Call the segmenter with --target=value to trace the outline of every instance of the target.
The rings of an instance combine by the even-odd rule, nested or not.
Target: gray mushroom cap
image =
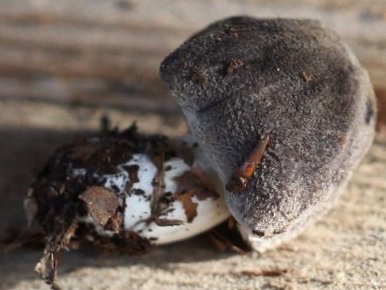
[[[352,172],[371,145],[374,133],[376,107],[373,90],[367,74],[350,50],[334,32],[325,28],[320,22],[312,20],[278,19],[256,19],[248,17],[235,17],[216,22],[190,38],[163,61],[160,68],[160,74],[180,105],[192,132],[213,164],[224,184],[257,145],[261,137],[268,133],[272,139],[259,166],[245,189],[239,192],[226,192],[226,200],[233,215],[249,232],[261,237],[261,242],[282,240],[292,236],[326,210],[344,188]]]

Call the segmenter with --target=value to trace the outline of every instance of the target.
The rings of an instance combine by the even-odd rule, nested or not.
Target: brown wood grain
[[[24,0],[22,1],[0,1],[0,99],[15,98],[46,102],[65,102],[96,106],[111,106],[127,110],[156,111],[175,114],[178,110],[158,76],[158,65],[164,57],[193,33],[213,21],[231,15],[247,14],[259,17],[303,17],[320,19],[333,28],[348,42],[364,65],[368,69],[377,92],[385,90],[386,62],[386,4],[383,0],[362,1],[347,0],[343,1],[325,0],[316,2],[311,0],[293,1],[277,1],[273,4],[269,1],[262,0],[218,1],[178,1],[166,0],[161,2],[116,0],[108,1],[71,0],[62,2]],[[386,109],[386,101],[380,92],[379,104],[381,113]]]

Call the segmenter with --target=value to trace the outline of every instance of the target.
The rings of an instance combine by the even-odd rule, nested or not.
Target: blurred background
[[[154,263],[144,260],[95,261],[93,256],[75,255],[62,275],[70,290],[79,288],[78,281],[86,279],[83,289],[125,289],[124,284],[93,284],[92,280],[105,275],[97,270],[72,270],[85,265],[110,265],[121,270],[110,274],[110,283],[118,283],[117,272],[127,276],[124,281],[135,281],[140,289],[163,289],[161,285],[168,285],[168,289],[199,289],[202,282],[216,290],[218,279],[229,282],[221,289],[252,289],[256,287],[268,289],[379,289],[372,286],[386,287],[386,265],[379,258],[385,251],[386,233],[385,194],[386,142],[382,135],[386,134],[386,0],[237,0],[197,0],[191,1],[155,0],[67,0],[63,1],[37,0],[0,0],[0,238],[19,232],[25,223],[22,201],[32,179],[54,148],[98,129],[102,116],[107,116],[113,125],[123,128],[135,121],[143,132],[167,134],[173,136],[184,134],[187,130],[178,108],[159,78],[158,69],[162,59],[192,34],[215,20],[240,14],[261,17],[317,18],[323,21],[346,40],[370,74],[378,100],[379,116],[376,144],[369,158],[372,163],[362,169],[358,183],[351,188],[350,198],[343,199],[343,207],[328,222],[319,224],[318,232],[325,230],[323,239],[311,232],[306,235],[301,248],[308,254],[305,260],[295,260],[301,255],[296,251],[279,251],[259,260],[260,265],[297,265],[301,268],[311,267],[311,272],[301,273],[294,278],[282,277],[277,280],[249,280],[243,276],[228,275],[227,271],[245,265],[254,265],[254,259],[220,258],[207,246],[195,253],[199,261],[229,259],[223,264],[191,263],[187,257],[166,247],[152,255]],[[36,278],[32,269],[41,252],[19,251],[0,258],[0,289],[46,289]],[[374,229],[364,235],[371,240],[361,243],[361,227],[371,220]],[[195,241],[177,246],[182,252],[196,252]],[[356,242],[362,253],[352,258],[349,250]],[[330,244],[345,254],[326,252]],[[175,267],[162,265],[162,259],[170,259]],[[346,277],[348,267],[353,269],[351,278]],[[374,265],[368,261],[379,256]],[[214,273],[210,272],[213,267],[221,267]],[[153,278],[146,283],[146,273]],[[345,274],[336,278],[340,270]],[[343,221],[348,214],[350,222]],[[312,261],[316,256],[323,260]]]
[[[262,17],[279,17],[318,18],[334,29],[348,42],[362,63],[369,71],[381,104],[380,109],[383,113],[386,95],[386,0],[281,0],[277,1],[261,0],[241,0],[237,1],[215,0],[180,1],[166,0],[159,1],[143,0],[69,0],[65,1],[31,0],[8,1],[2,0],[0,4],[0,101],[27,102],[36,104],[113,108],[120,111],[147,112],[155,112],[167,115],[177,114],[178,109],[158,77],[158,68],[162,59],[193,33],[214,21],[228,16],[244,14]],[[0,122],[3,124],[9,120],[2,116]]]

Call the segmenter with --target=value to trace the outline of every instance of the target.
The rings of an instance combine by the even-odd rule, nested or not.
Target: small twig
[[[278,268],[274,269],[262,269],[256,268],[258,269],[251,269],[238,271],[232,272],[233,275],[255,277],[261,276],[268,277],[275,277],[284,275],[289,271],[286,269],[282,269]]]

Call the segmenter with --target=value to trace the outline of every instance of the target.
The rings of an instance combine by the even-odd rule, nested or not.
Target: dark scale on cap
[[[226,192],[226,199],[231,212],[240,223],[256,233],[264,233],[263,239],[277,238],[284,239],[292,235],[327,208],[343,189],[350,173],[368,149],[372,141],[374,132],[374,116],[376,111],[373,91],[367,74],[349,49],[336,34],[317,21],[288,19],[257,19],[246,17],[235,17],[216,22],[193,36],[167,57],[161,64],[160,75],[180,104],[192,132],[220,175],[223,185],[227,183],[232,174],[248,157],[264,134],[269,132],[271,140],[268,150],[245,188],[240,192]]]

